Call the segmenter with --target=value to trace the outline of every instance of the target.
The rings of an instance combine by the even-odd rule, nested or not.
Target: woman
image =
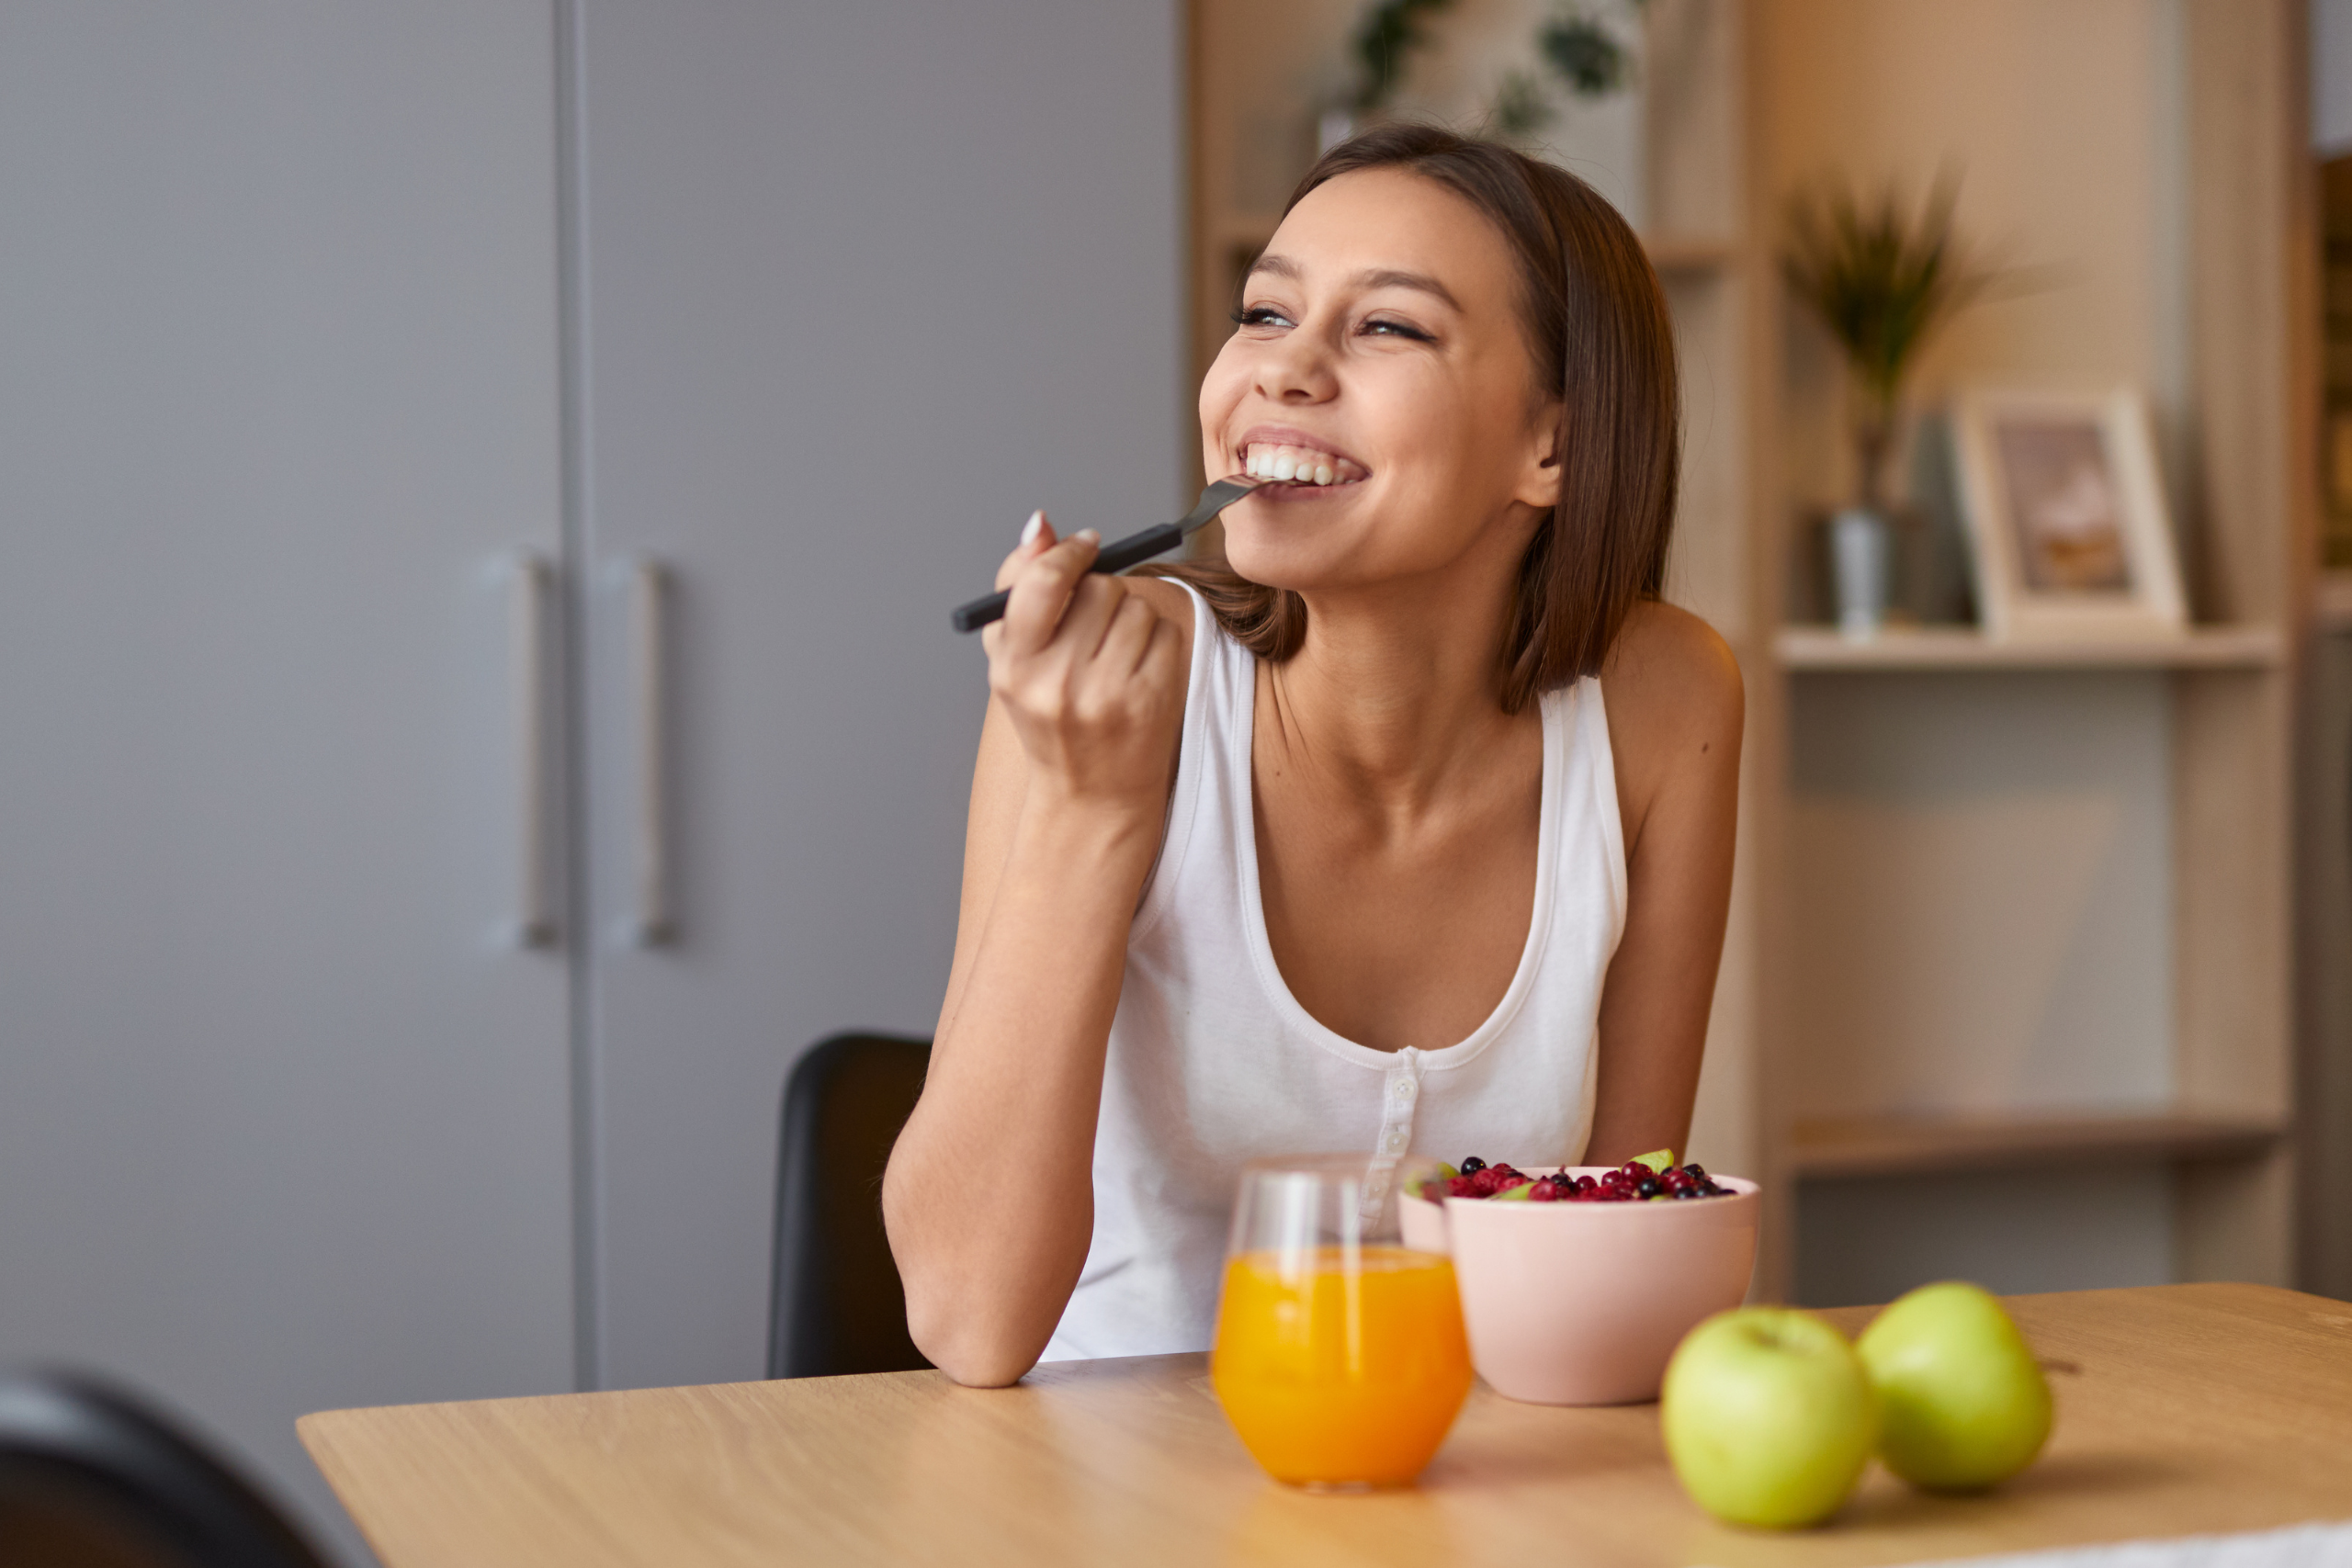
[[[1035,516],[998,576],[1012,603],[987,639],[992,693],[973,785],[958,940],[923,1098],[893,1152],[882,1199],[916,1344],[959,1382],[1008,1384],[1040,1359],[1205,1348],[1238,1164],[1257,1155],[1341,1149],[1537,1162],[1614,1162],[1685,1139],[1727,908],[1743,701],[1736,664],[1704,624],[1657,601],[1675,499],[1679,418],[1670,323],[1653,273],[1623,219],[1568,174],[1430,127],[1390,127],[1336,147],[1307,176],[1243,288],[1235,332],[1201,387],[1204,466],[1272,479],[1225,513],[1226,563],[1138,579],[1090,575],[1094,532],[1061,538]]]

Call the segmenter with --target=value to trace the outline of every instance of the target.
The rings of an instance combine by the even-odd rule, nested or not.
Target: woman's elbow
[[[980,1321],[948,1303],[922,1299],[910,1289],[908,1301],[908,1326],[914,1344],[926,1359],[953,1382],[972,1388],[1000,1388],[1016,1383],[1035,1363],[1044,1347],[1032,1343],[1030,1337],[1009,1331],[1006,1327]]]

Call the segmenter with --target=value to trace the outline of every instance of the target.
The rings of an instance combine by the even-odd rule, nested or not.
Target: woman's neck
[[[1499,649],[1512,602],[1512,575],[1466,560],[1443,572],[1362,590],[1309,594],[1306,636],[1295,657],[1268,670],[1271,712],[1261,743],[1275,749],[1265,760],[1301,771],[1384,816],[1401,820],[1418,816],[1464,779],[1490,773],[1497,754],[1534,715],[1506,715],[1500,705]]]

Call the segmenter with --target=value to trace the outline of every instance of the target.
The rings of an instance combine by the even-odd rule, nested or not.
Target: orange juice
[[[1211,1365],[1213,1385],[1239,1437],[1261,1466],[1279,1480],[1295,1483],[1398,1485],[1410,1481],[1430,1460],[1462,1406],[1473,1377],[1451,1260],[1442,1256],[1389,1246],[1366,1246],[1355,1251],[1361,1265],[1351,1274],[1337,1246],[1293,1253],[1243,1252],[1229,1258]]]

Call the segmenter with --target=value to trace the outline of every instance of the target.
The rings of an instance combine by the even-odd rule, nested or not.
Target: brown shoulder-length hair
[[[1657,276],[1632,229],[1610,204],[1575,175],[1504,146],[1409,122],[1376,127],[1330,149],[1301,181],[1283,211],[1330,179],[1359,170],[1394,166],[1434,181],[1462,197],[1497,227],[1516,257],[1521,287],[1519,307],[1543,395],[1560,401],[1557,455],[1563,474],[1559,502],[1534,535],[1519,567],[1513,606],[1499,653],[1500,702],[1518,713],[1544,691],[1597,672],[1634,604],[1660,593],[1677,502],[1679,447],[1679,382],[1671,321]],[[1283,661],[1304,641],[1307,610],[1297,592],[1249,581],[1217,560],[1159,568],[1198,587],[1227,631],[1265,660]]]

